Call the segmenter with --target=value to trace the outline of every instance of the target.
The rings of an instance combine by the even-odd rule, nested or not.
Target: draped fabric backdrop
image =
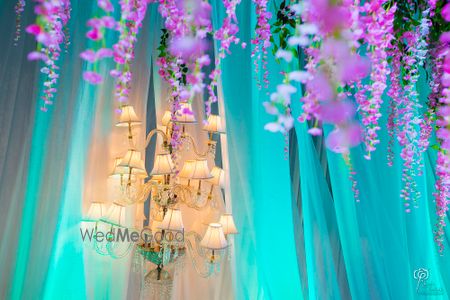
[[[264,111],[262,103],[281,81],[281,68],[269,54],[269,90],[258,90],[250,53],[256,18],[251,0],[243,0],[236,10],[240,28],[239,37],[248,45],[245,50],[233,45],[231,55],[223,61],[218,105],[214,108],[226,119],[227,135],[221,138],[221,163],[227,173],[226,206],[219,210],[232,210],[239,232],[233,242],[233,258],[220,275],[210,279],[199,279],[189,265],[176,278],[174,296],[180,299],[448,299],[450,290],[450,266],[448,241],[444,256],[438,256],[433,240],[435,210],[433,201],[435,152],[431,150],[424,154],[424,174],[416,179],[422,195],[418,208],[405,215],[399,194],[401,186],[401,167],[398,155],[392,168],[386,165],[387,134],[381,136],[381,143],[371,161],[364,160],[361,146],[352,150],[351,157],[357,176],[361,201],[357,204],[353,198],[347,168],[341,156],[326,150],[322,138],[314,138],[307,134],[307,124],[297,124],[287,137],[263,131],[263,125],[272,119]],[[112,96],[113,82],[110,78],[102,86],[94,87],[80,79],[84,65],[78,54],[90,45],[85,36],[87,19],[94,13],[95,3],[87,0],[72,1],[73,10],[69,26],[71,45],[60,59],[61,73],[55,104],[45,113],[38,110],[42,83],[38,63],[26,61],[26,54],[36,46],[32,38],[23,34],[17,46],[13,46],[15,0],[1,1],[0,18],[2,45],[0,49],[0,227],[0,299],[7,299],[134,299],[145,298],[137,291],[141,283],[130,267],[131,257],[115,260],[97,255],[82,242],[79,233],[80,223],[90,201],[112,201],[114,196],[106,179],[112,167],[112,158],[126,148],[123,132],[114,127],[116,104]],[[151,4],[137,44],[131,100],[144,124],[137,133],[138,147],[142,147],[145,134],[156,125],[166,107],[165,87],[158,75],[154,61],[162,23],[155,6]],[[428,282],[443,290],[441,295],[418,295],[413,272],[420,267],[430,270]],[[215,28],[220,26],[225,13],[222,2],[213,0],[213,23]],[[28,1],[22,24],[33,23],[32,3]],[[155,143],[146,153],[146,167],[151,170]],[[422,82],[417,88],[425,102],[428,89]],[[111,60],[101,64],[104,74],[114,66]],[[286,138],[289,142],[289,157],[285,158],[283,152]],[[300,110],[299,101],[293,101],[292,110],[296,113]],[[201,119],[201,106],[196,99],[197,117]],[[109,42],[117,37],[112,33]],[[198,139],[205,138],[198,132]],[[302,89],[298,86],[298,98]]]

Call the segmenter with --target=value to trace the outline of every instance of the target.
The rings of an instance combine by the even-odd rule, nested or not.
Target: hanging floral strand
[[[116,64],[116,68],[110,72],[110,75],[116,79],[115,90],[115,96],[119,103],[127,103],[131,87],[132,74],[131,69],[131,64],[134,59],[134,50],[138,34],[146,14],[148,1],[146,0],[121,0],[119,2],[121,10],[121,18],[117,28],[120,34],[118,42],[113,45],[113,57]]]
[[[46,78],[44,85],[44,89],[42,98],[43,102],[40,110],[47,111],[47,106],[52,104],[56,89],[57,79],[59,78],[57,62],[59,60],[61,49],[61,45],[64,41],[64,37],[63,26],[65,26],[70,18],[70,0],[53,1],[49,0],[47,1],[41,1],[36,5],[35,10],[37,16],[36,23],[28,26],[25,30],[34,36],[38,44],[37,50],[29,53],[28,60],[41,60],[45,63],[45,67],[41,68],[41,73],[45,74]]]
[[[400,195],[404,202],[405,209],[407,213],[411,212],[411,201],[413,201],[414,207],[418,207],[418,201],[421,196],[416,183],[416,176],[421,175],[423,167],[422,154],[428,147],[429,130],[426,119],[421,112],[422,106],[419,102],[419,95],[416,88],[416,84],[419,78],[419,68],[423,67],[427,54],[427,37],[429,33],[430,22],[429,18],[430,8],[424,9],[417,17],[411,13],[412,2],[408,1],[400,4],[400,9],[396,15],[396,25],[395,29],[396,39],[393,48],[393,65],[394,77],[399,75],[403,87],[400,93],[394,90],[399,88],[395,78],[389,95],[394,96],[401,94],[399,98],[392,98],[395,103],[395,116],[389,116],[389,127],[391,136],[395,131],[401,150],[400,156],[403,162],[402,179],[403,186]],[[392,164],[393,153],[388,154],[388,164]],[[400,57],[400,72],[397,67]],[[392,150],[393,143],[391,141],[389,150]]]
[[[269,22],[272,15],[271,13],[267,11],[267,4],[268,0],[252,0],[256,5],[257,24],[255,31],[256,35],[251,42],[254,46],[251,55],[254,59],[255,69],[255,74],[258,75],[259,67],[259,61],[261,61],[263,73],[263,80],[264,88],[268,88],[269,81],[268,78],[267,57],[268,53],[268,49],[271,45],[271,28]],[[257,80],[257,85],[260,90],[262,85],[258,76],[256,76]]]
[[[240,4],[241,0],[222,0],[226,10],[226,16],[223,21],[222,26],[214,33],[214,37],[219,43],[218,55],[215,59],[215,69],[208,75],[211,81],[207,88],[209,93],[209,97],[205,104],[205,109],[206,117],[210,116],[211,108],[211,104],[217,102],[216,90],[221,73],[221,61],[230,53],[230,48],[231,44],[238,44],[240,40],[236,36],[239,29],[237,22],[236,11],[236,7]],[[243,43],[241,45],[244,49],[247,45]]]
[[[103,76],[98,73],[98,67],[99,61],[107,57],[113,57],[113,50],[103,46],[106,44],[105,39],[105,33],[106,29],[113,30],[118,30],[118,24],[112,16],[108,15],[114,11],[112,3],[108,0],[98,0],[97,4],[103,16],[98,17],[94,17],[88,20],[87,24],[90,28],[86,35],[87,38],[94,42],[94,46],[93,49],[87,49],[80,54],[80,57],[84,60],[90,63],[88,70],[83,72],[83,78],[88,82],[95,85],[99,84],[103,82]]]
[[[21,33],[21,22],[22,14],[25,8],[26,3],[25,0],[18,0],[14,8],[15,10],[16,15],[16,19],[15,28],[16,28],[14,40],[14,45],[18,46],[17,45],[18,40],[19,41]]]
[[[449,210],[450,200],[450,158],[449,154],[450,148],[450,121],[448,117],[450,113],[450,31],[441,34],[440,41],[444,47],[437,57],[436,64],[437,73],[442,74],[441,81],[442,89],[440,92],[441,96],[436,113],[438,117],[436,124],[439,128],[436,133],[439,144],[439,148],[436,169],[437,180],[435,185],[436,189],[435,195],[437,221],[435,231],[435,241],[438,247],[439,252],[443,255],[446,221],[447,211]],[[448,3],[442,9],[442,17],[446,22],[450,22],[450,4]],[[440,91],[437,87],[432,91],[432,95]]]
[[[393,166],[394,158],[394,153],[393,149],[397,134],[397,130],[396,121],[399,115],[398,110],[399,104],[404,102],[404,91],[400,81],[401,79],[401,54],[399,50],[398,46],[395,42],[388,51],[392,61],[391,64],[391,83],[390,88],[387,94],[390,98],[388,116],[387,129],[389,137],[387,151],[387,162],[388,166]]]
[[[360,112],[364,131],[363,139],[367,153],[364,158],[371,159],[371,152],[375,150],[376,146],[379,142],[377,132],[380,128],[378,121],[381,116],[380,110],[382,102],[382,96],[387,86],[386,82],[390,72],[387,60],[388,56],[388,50],[394,37],[393,32],[393,26],[394,16],[396,9],[395,2],[392,7],[385,9],[384,5],[389,2],[388,0],[378,1],[365,2],[360,11],[366,15],[360,18],[361,23],[360,27],[364,29],[362,36],[369,51],[367,54],[371,61],[372,65],[370,77],[370,84],[359,86],[360,90],[356,95],[356,99],[359,105],[358,110]],[[367,91],[370,95],[365,95]]]
[[[176,115],[181,109],[181,103],[190,102],[196,94],[201,93],[205,87],[203,67],[210,63],[210,58],[205,53],[207,46],[206,37],[212,30],[211,15],[211,7],[209,3],[201,0],[191,0],[183,2],[179,2],[172,0],[160,0],[159,5],[159,11],[164,20],[165,30],[164,28],[159,49],[160,53],[157,62],[160,68],[159,73],[170,86],[170,95],[172,119],[176,120]],[[183,144],[182,133],[179,126],[174,121],[171,138],[171,144],[174,149],[178,149]],[[182,113],[193,114],[186,106]]]

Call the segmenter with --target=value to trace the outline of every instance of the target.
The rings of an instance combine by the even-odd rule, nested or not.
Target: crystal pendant
[[[144,280],[145,282],[146,298],[165,300],[171,300],[172,294],[173,280],[169,272],[161,268],[157,268],[152,270],[146,275]]]

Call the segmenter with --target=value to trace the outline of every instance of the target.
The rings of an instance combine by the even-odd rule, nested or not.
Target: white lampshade
[[[164,126],[168,126],[172,119],[172,116],[171,111],[165,111],[163,116],[161,120],[162,125]]]
[[[102,202],[92,202],[88,210],[87,217],[88,220],[97,220],[104,216],[105,210],[105,204]]]
[[[191,176],[190,179],[208,179],[213,177],[209,169],[206,159],[202,159],[200,160],[196,160],[195,162],[193,171]]]
[[[145,171],[145,165],[142,159],[141,158],[141,153],[134,149],[129,149],[118,165],[120,167],[125,167],[135,169],[142,171]]]
[[[181,103],[180,109],[177,110],[175,114],[175,121],[178,123],[196,123],[196,119],[194,114],[193,114],[192,105],[189,103]],[[188,109],[191,113],[192,112],[191,114],[184,112]]]
[[[237,234],[238,232],[236,227],[234,221],[232,214],[226,213],[220,217],[220,219],[219,223],[222,225],[224,234]]]
[[[144,166],[143,161],[142,162],[141,160],[142,164],[141,168],[132,168],[131,171],[131,177],[130,174],[130,168],[125,166],[120,166],[121,162],[122,162],[122,158],[116,158],[115,160],[114,167],[113,171],[109,177],[114,178],[123,178],[121,179],[126,180],[131,179],[129,180],[133,181],[137,178],[147,178],[148,176]]]
[[[182,220],[181,210],[177,209],[168,209],[168,210],[165,215],[163,220],[159,226],[159,228],[164,230],[179,231],[183,231],[184,227]]]
[[[162,222],[159,221],[154,219],[151,224],[151,230],[153,234],[162,230],[160,228]]]
[[[181,170],[178,174],[179,177],[184,178],[192,178],[192,177],[194,173],[196,162],[196,160],[186,160],[183,165],[182,169]]]
[[[122,127],[140,125],[141,123],[136,114],[133,107],[130,105],[125,105],[121,107],[121,114],[119,118],[119,122],[115,126]]]
[[[210,223],[206,232],[200,244],[203,247],[209,249],[216,250],[225,248],[228,244],[225,237],[223,230],[222,225],[218,223]]]
[[[155,161],[154,166],[151,172],[151,175],[165,175],[174,173],[174,165],[170,154],[166,153],[168,154],[157,154],[156,157]]]
[[[121,204],[114,202],[110,207],[104,219],[108,222],[117,225],[121,225],[124,223],[125,219],[125,207]]]
[[[225,181],[224,179],[225,175],[224,170],[216,166],[215,165],[211,171],[212,178],[207,180],[209,182],[214,185],[217,185],[221,187],[222,188],[224,188],[225,183],[223,182]]]
[[[220,116],[211,114],[208,118],[207,121],[208,122],[204,125],[203,130],[210,132],[222,133],[225,132],[225,126],[223,126]]]

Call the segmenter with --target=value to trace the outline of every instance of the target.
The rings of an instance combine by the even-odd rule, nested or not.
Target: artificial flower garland
[[[258,76],[259,68],[259,62],[261,59],[261,63],[263,72],[263,83],[262,85],[258,77],[256,77],[257,81],[257,85],[260,90],[264,86],[267,90],[269,82],[268,78],[269,72],[267,66],[267,60],[268,50],[271,45],[271,38],[272,36],[269,21],[272,15],[268,10],[267,6],[268,0],[252,0],[256,6],[257,23],[255,31],[256,35],[251,42],[254,46],[253,51],[252,49],[251,57],[254,57],[255,73]]]
[[[14,8],[15,9],[16,17],[16,28],[14,40],[16,46],[20,38],[21,32],[21,22],[22,14],[25,8],[26,4],[25,0],[18,0]]]
[[[441,75],[440,81],[441,89],[437,84],[433,86],[432,97],[440,94],[437,111],[436,113],[438,117],[436,124],[439,128],[436,133],[439,143],[438,156],[436,164],[436,172],[437,178],[435,186],[436,188],[435,196],[437,221],[435,231],[435,241],[438,247],[439,252],[443,255],[446,222],[446,218],[450,203],[450,142],[450,121],[449,119],[450,111],[450,31],[440,34],[440,42],[443,48],[439,50],[435,67],[436,74]],[[450,22],[450,4],[446,4],[442,9],[442,16],[445,22]]]
[[[37,50],[29,53],[28,60],[42,60],[46,66],[41,68],[41,73],[45,74],[46,78],[44,82],[44,90],[41,98],[43,102],[41,106],[41,111],[47,111],[49,105],[53,104],[53,99],[57,90],[56,86],[59,76],[58,72],[59,68],[57,64],[61,51],[61,46],[64,41],[64,33],[63,29],[70,18],[70,0],[64,0],[56,1],[48,0],[41,0],[35,7],[35,11],[37,15],[36,23],[28,26],[25,30],[34,36],[38,44]]]

